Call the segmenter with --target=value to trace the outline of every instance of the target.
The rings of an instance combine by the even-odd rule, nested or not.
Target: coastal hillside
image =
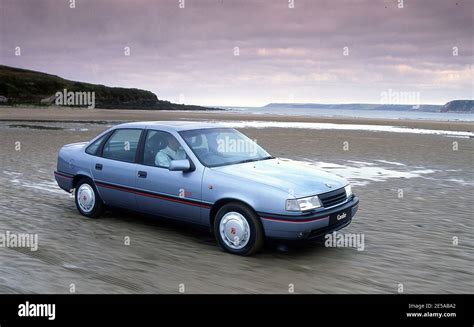
[[[442,112],[465,112],[474,113],[474,100],[455,100],[447,103],[439,110]]]
[[[95,107],[107,109],[139,109],[162,110],[207,110],[211,108],[197,106],[178,104],[158,99],[156,95],[150,91],[132,88],[109,87],[102,85],[67,80],[57,76],[35,71],[22,69],[0,65],[0,104],[9,105],[51,105],[55,103],[56,93],[61,92],[65,89],[69,92],[95,92]]]

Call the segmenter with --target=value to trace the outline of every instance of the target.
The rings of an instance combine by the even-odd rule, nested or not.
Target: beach
[[[117,123],[129,121],[181,120],[230,120],[292,122],[321,123],[328,123],[347,124],[354,123],[368,125],[381,125],[404,126],[411,128],[436,129],[474,132],[474,122],[454,121],[406,120],[380,119],[373,119],[363,118],[357,119],[346,117],[319,117],[297,116],[267,115],[255,115],[235,112],[221,111],[166,111],[140,110],[80,109],[57,107],[6,107],[0,107],[0,121],[34,121],[83,122],[106,123]]]
[[[219,111],[191,112],[50,108],[0,108],[0,138],[1,152],[0,231],[38,234],[38,251],[21,248],[0,248],[0,293],[69,293],[73,283],[77,293],[178,293],[184,284],[184,293],[288,293],[290,283],[296,293],[398,293],[402,284],[404,293],[474,293],[473,267],[474,245],[473,233],[474,191],[474,123],[466,122],[366,119],[264,115],[252,115]],[[88,219],[78,214],[71,196],[57,187],[53,174],[59,148],[65,144],[89,140],[112,125],[122,122],[143,120],[172,120],[209,121],[237,128],[278,158],[334,173],[349,179],[361,201],[359,211],[350,225],[340,232],[364,234],[365,244],[363,251],[352,248],[327,248],[322,244],[310,244],[282,250],[272,243],[254,257],[239,257],[223,252],[209,233],[187,226],[127,212],[108,211],[101,219]],[[123,244],[128,237],[131,244]]]

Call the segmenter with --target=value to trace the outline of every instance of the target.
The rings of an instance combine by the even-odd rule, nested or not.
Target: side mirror
[[[178,171],[187,172],[191,170],[191,164],[189,160],[188,159],[184,159],[182,160],[172,160],[170,163],[169,170],[172,171]]]

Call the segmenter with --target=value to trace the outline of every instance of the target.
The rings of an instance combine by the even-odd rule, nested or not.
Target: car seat
[[[149,165],[155,165],[155,158],[157,153],[168,145],[168,142],[166,134],[158,132],[155,132],[155,134],[146,140],[145,144],[144,153],[144,164]]]

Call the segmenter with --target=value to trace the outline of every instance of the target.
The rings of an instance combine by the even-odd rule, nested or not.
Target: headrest
[[[168,145],[168,141],[167,136],[162,133],[158,132],[157,131],[154,135],[147,140],[147,147],[151,148],[156,151],[163,149]]]

